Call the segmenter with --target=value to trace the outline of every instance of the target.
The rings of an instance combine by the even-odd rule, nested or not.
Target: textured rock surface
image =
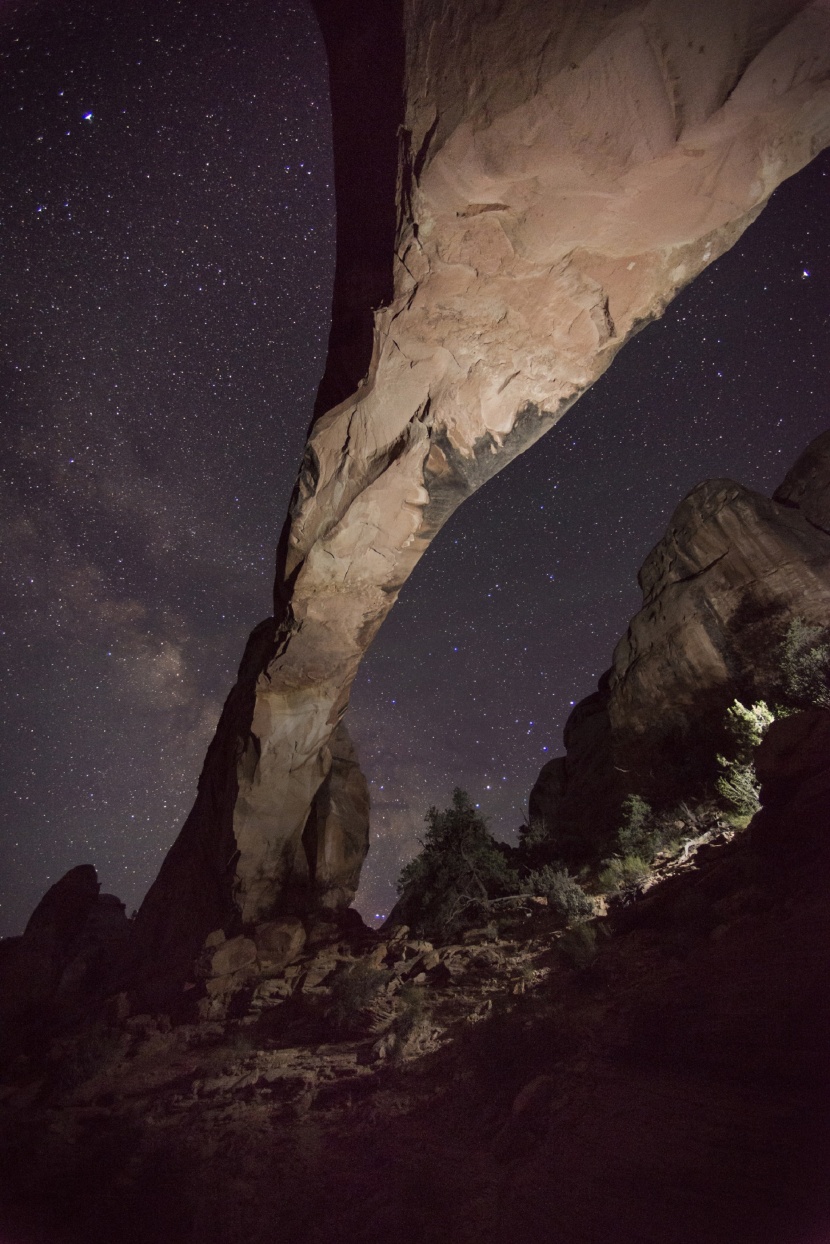
[[[256,629],[207,758],[196,804],[139,916],[145,954],[156,961],[188,956],[218,923],[264,921],[285,905],[312,803],[332,764],[331,735],[344,713],[357,665],[412,569],[446,519],[465,498],[550,428],[607,367],[626,340],[740,235],[781,180],[803,166],[830,138],[830,14],[823,0],[731,0],[690,6],[669,0],[571,4],[534,0],[417,0],[341,4],[321,0],[318,7],[332,65],[339,223],[334,325],[326,376],[278,557],[275,619]],[[400,122],[397,168],[390,156]],[[364,298],[376,298],[371,324]],[[355,358],[368,368],[358,383]]]
[[[369,847],[369,791],[353,745],[345,727],[341,721],[329,742],[331,761],[328,773],[316,795],[303,832],[294,874],[300,884],[297,899],[301,907],[310,891],[322,907],[346,908],[355,897],[362,865]]]
[[[830,713],[822,709],[813,709],[774,721],[756,752],[755,761],[756,772],[764,790],[765,803],[775,802],[781,792],[785,798],[796,784],[801,783],[830,767]]]
[[[441,947],[410,940],[406,931],[304,946],[297,961],[272,977],[238,984],[231,996],[237,1017],[171,1027],[165,1017],[123,1014],[103,1033],[94,1026],[54,1041],[47,1055],[21,1060],[0,1079],[0,1233],[3,1239],[81,1244],[276,1244],[370,1243],[380,1238],[407,1244],[561,1244],[824,1244],[830,1227],[829,1008],[826,984],[830,967],[830,753],[811,749],[793,765],[799,745],[826,730],[811,713],[773,725],[764,744],[768,776],[764,808],[744,834],[722,836],[687,854],[641,897],[596,922],[598,955],[590,965],[576,968],[546,907],[526,901],[509,936]],[[359,965],[374,983],[375,997],[353,997],[348,1023],[332,1023],[331,1004]],[[211,936],[212,955],[235,943],[217,965],[240,973],[251,967],[254,942]]]
[[[670,786],[674,772],[678,795],[694,795],[693,778],[700,756],[713,757],[716,742],[711,732],[736,694],[754,698],[770,694],[779,675],[769,627],[781,631],[793,617],[826,626],[830,618],[830,536],[815,519],[823,515],[830,475],[830,435],[824,433],[809,446],[771,501],[728,480],[709,481],[695,488],[675,511],[666,534],[647,559],[638,575],[644,603],[615,650],[612,669],[603,678],[600,691],[577,705],[565,729],[566,758],[548,762],[531,794],[531,814],[579,846],[611,832],[621,795],[632,790],[645,795]]]

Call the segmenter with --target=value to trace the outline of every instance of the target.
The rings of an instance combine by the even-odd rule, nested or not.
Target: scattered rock
[[[255,942],[249,938],[242,936],[238,936],[221,944],[212,957],[211,964],[211,974],[215,977],[226,976],[253,965],[257,959],[257,948]]]

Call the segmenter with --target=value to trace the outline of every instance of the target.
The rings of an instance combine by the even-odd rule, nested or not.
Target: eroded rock
[[[759,782],[769,790],[772,785],[789,791],[794,784],[830,768],[830,712],[823,709],[813,709],[779,719],[771,725],[755,754],[755,767]]]
[[[253,940],[242,936],[223,942],[212,956],[211,965],[211,975],[221,977],[238,971],[254,964],[257,960],[257,947]]]
[[[711,480],[695,488],[676,509],[666,535],[647,558],[638,576],[644,602],[615,651],[611,670],[601,679],[599,691],[576,706],[564,730],[567,756],[547,763],[531,795],[531,815],[555,833],[565,852],[577,857],[603,844],[618,823],[621,797],[630,791],[658,800],[694,798],[704,778],[712,779],[716,751],[724,746],[724,712],[736,695],[749,701],[777,694],[781,672],[775,640],[795,618],[824,627],[830,617],[830,535],[814,519],[823,513],[830,470],[830,435],[824,433],[809,446],[771,501],[729,480]],[[804,759],[803,739],[794,750]]]
[[[302,923],[297,917],[286,917],[279,920],[265,923],[257,927],[255,937],[256,951],[262,964],[272,971],[278,971],[295,961],[301,953],[306,941],[306,932]]]
[[[330,851],[319,831],[303,866],[303,840],[319,792],[336,762],[332,744],[360,659],[430,541],[461,502],[550,428],[606,369],[627,339],[742,234],[778,184],[813,157],[830,135],[830,16],[824,3],[728,1],[715,6],[624,0],[565,8],[533,0],[341,4],[320,0],[318,8],[331,62],[339,220],[335,320],[326,375],[279,551],[274,616],[254,630],[203,770],[197,803],[141,909],[139,927],[144,961],[183,970],[211,927],[266,921],[298,902],[297,882],[306,868],[308,903],[316,902],[315,874],[334,903],[347,901],[362,848]],[[349,354],[369,366],[358,387]],[[384,255],[361,239],[369,233],[390,248]],[[338,813],[331,832],[345,842]]]

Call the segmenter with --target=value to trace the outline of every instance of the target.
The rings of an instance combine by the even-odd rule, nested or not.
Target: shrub
[[[544,818],[533,818],[528,825],[522,825],[519,830],[518,841],[518,857],[524,866],[531,869],[539,869],[544,865],[556,861],[561,853],[561,834],[555,833]]]
[[[734,814],[741,818],[751,818],[760,808],[758,784],[756,780],[752,754],[775,717],[762,700],[748,708],[736,699],[727,711],[725,724],[733,754],[731,759],[718,754],[717,761],[721,771],[716,783],[718,793]]]
[[[760,788],[757,782],[753,765],[727,761],[719,755],[718,760],[724,770],[715,782],[718,792],[734,816],[743,820],[751,819],[760,808]]]
[[[70,1092],[102,1072],[116,1060],[123,1047],[122,1033],[101,1025],[96,1025],[73,1038],[64,1046],[53,1076],[54,1087],[61,1093]]]
[[[622,803],[622,824],[617,833],[617,841],[620,857],[636,857],[646,862],[650,863],[661,849],[675,835],[673,829],[666,823],[656,816],[651,807],[642,797],[636,794],[629,794]]]
[[[527,875],[521,886],[523,892],[547,897],[549,906],[556,915],[567,923],[588,919],[595,913],[592,901],[581,886],[565,869],[547,865]]]
[[[566,965],[576,971],[584,970],[592,966],[598,956],[597,933],[593,926],[585,924],[580,924],[568,930],[558,939],[557,948]]]
[[[441,813],[433,806],[424,817],[428,825],[420,853],[402,869],[398,882],[399,914],[417,935],[438,939],[447,938],[474,923],[493,898],[517,892],[519,887],[517,874],[510,866],[504,853],[487,829],[485,821],[476,811],[465,792],[455,789],[451,807]]]
[[[748,708],[736,699],[727,711],[725,724],[736,759],[744,763],[751,762],[754,749],[759,745],[766,731],[774,720],[774,715],[764,701],[757,702]]]
[[[622,858],[612,858],[605,862],[599,875],[599,884],[602,892],[612,896],[629,897],[640,888],[649,875],[648,864],[640,857],[630,855]]]
[[[535,848],[548,845],[551,841],[552,836],[549,832],[543,819],[534,818],[526,825],[522,825],[519,830],[519,846],[522,851],[528,853],[532,852]]]
[[[790,622],[781,645],[780,658],[782,691],[788,705],[798,708],[817,707],[830,708],[830,629],[808,624],[803,618],[796,618]]]
[[[361,1031],[366,1028],[372,1029],[392,1017],[393,1005],[384,992],[393,975],[390,971],[378,968],[366,961],[359,961],[345,971],[338,974],[333,980],[330,1004],[328,1014],[335,1027],[342,1032]]]
[[[393,1030],[402,1046],[406,1044],[410,1037],[420,1028],[425,1017],[424,992],[421,987],[410,982],[403,985],[397,997],[396,1017],[393,1026]]]

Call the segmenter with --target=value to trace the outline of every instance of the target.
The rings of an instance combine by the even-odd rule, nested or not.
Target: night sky
[[[0,934],[18,933],[44,889],[77,862],[94,862],[105,887],[136,907],[192,802],[201,761],[249,630],[269,610],[274,551],[325,357],[334,255],[334,213],[325,62],[313,15],[301,0],[142,0],[122,9],[108,0],[0,0],[0,338],[3,344],[2,556]],[[830,158],[827,153],[783,187],[746,237],[623,351],[613,368],[552,432],[459,510],[419,566],[360,670],[348,719],[373,793],[373,844],[357,906],[369,917],[389,910],[398,869],[413,848],[427,808],[463,785],[504,837],[519,826],[540,764],[557,753],[569,705],[592,690],[639,599],[634,575],[682,496],[701,479],[725,474],[768,494],[807,441],[830,425],[828,366],[830,355]]]

